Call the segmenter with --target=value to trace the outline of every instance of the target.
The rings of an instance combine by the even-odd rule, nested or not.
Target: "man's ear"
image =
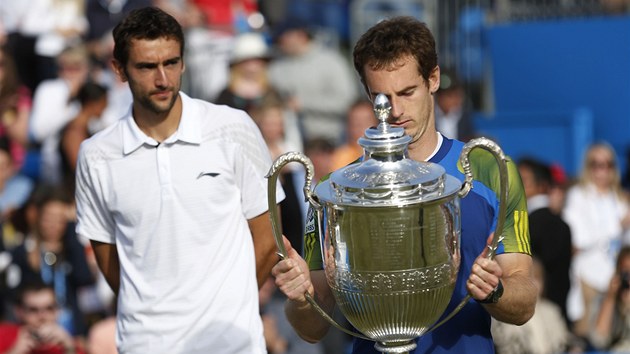
[[[439,66],[436,65],[436,66],[431,72],[429,76],[428,85],[429,83],[429,90],[431,94],[435,94],[438,90],[440,86],[440,70]]]
[[[115,59],[112,59],[110,63],[111,67],[114,72],[122,82],[126,82],[128,80],[126,74],[125,69],[119,61]]]

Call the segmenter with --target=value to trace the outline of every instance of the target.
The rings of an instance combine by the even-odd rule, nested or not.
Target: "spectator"
[[[31,93],[29,89],[20,82],[13,57],[9,53],[3,45],[0,48],[0,136],[4,136],[8,137],[11,148],[13,161],[17,169],[21,168],[23,161],[26,147],[28,143],[28,121],[31,108]]]
[[[28,178],[19,174],[15,168],[9,142],[6,137],[0,137],[0,223],[3,223],[10,218],[11,214],[16,210],[22,207],[26,202],[33,188],[33,182]]]
[[[592,332],[594,320],[600,303],[607,290],[615,269],[614,260],[622,242],[624,233],[630,228],[630,214],[627,202],[621,192],[620,175],[615,158],[614,150],[606,143],[597,143],[590,146],[584,155],[584,160],[578,183],[568,190],[563,217],[571,229],[573,247],[575,251],[572,263],[572,272],[573,278],[568,301],[568,313],[571,319],[575,321],[574,332],[585,339]]]
[[[471,116],[472,110],[472,105],[467,96],[464,87],[455,73],[446,69],[442,69],[440,75],[440,87],[435,96],[436,118],[436,127],[439,132],[452,139],[457,139],[463,141],[467,141],[474,137],[475,133]]]
[[[569,227],[560,216],[552,211],[549,204],[549,192],[553,183],[550,169],[542,162],[529,158],[523,158],[518,162],[518,166],[527,199],[532,255],[537,258],[543,268],[544,274],[544,291],[541,295],[556,304],[564,317],[567,325],[571,325],[566,310],[566,303],[570,285],[570,270],[572,254],[571,231]]]
[[[362,156],[364,152],[362,147],[358,143],[358,139],[364,136],[365,130],[378,124],[371,101],[364,99],[360,99],[351,106],[347,114],[347,123],[346,132],[347,138],[346,143],[336,148],[332,156],[332,164],[331,168],[333,171],[341,168],[356,160]]]
[[[546,284],[544,266],[540,261],[534,258],[533,267],[533,272],[538,290],[538,298],[534,315],[528,322],[520,327],[492,319],[492,334],[496,348],[496,354],[551,354],[564,353],[571,342],[571,334],[563,317],[561,309],[553,302],[543,296]]]
[[[277,159],[281,155],[290,151],[300,151],[295,147],[291,147],[290,143],[287,142],[285,132],[285,117],[284,105],[279,95],[274,91],[269,91],[249,109],[249,113],[258,126],[273,160]],[[281,221],[283,234],[293,242],[294,240],[299,246],[302,237],[304,216],[301,212],[304,196],[301,189],[303,185],[304,180],[300,181],[296,181],[296,174],[302,176],[299,169],[292,168],[292,164],[282,169],[279,179],[285,193],[286,197],[280,204]],[[299,187],[295,187],[296,182]]]
[[[59,146],[59,135],[62,128],[80,112],[80,105],[76,98],[80,89],[88,79],[89,69],[88,51],[83,46],[69,47],[58,56],[59,72],[58,78],[47,80],[41,83],[35,92],[33,102],[33,107],[30,118],[30,129],[31,139],[34,144],[41,144],[41,170],[37,175],[44,183],[53,184],[60,184],[62,178],[60,165]]]
[[[273,60],[270,66],[270,78],[273,86],[278,89],[283,96],[288,97],[288,105],[297,114],[302,130],[302,136],[305,141],[317,138],[329,139],[333,145],[339,144],[344,136],[345,116],[350,106],[357,98],[357,87],[347,59],[342,56],[339,51],[322,45],[315,41],[307,23],[297,18],[292,18],[278,26],[274,37],[276,44],[282,55]]]
[[[302,139],[295,113],[288,109],[277,91],[271,84],[269,80],[269,63],[271,56],[264,38],[261,34],[252,32],[238,35],[235,40],[230,59],[229,80],[228,84],[219,94],[214,103],[225,104],[231,107],[248,111],[255,106],[266,105],[260,101],[273,97],[280,104],[279,113],[283,115],[282,119],[284,135],[283,140],[287,151],[302,151]]]
[[[630,246],[624,246],[620,251],[617,257],[615,273],[612,277],[599,311],[594,329],[590,337],[592,343],[597,349],[611,353],[626,353],[630,352],[630,252]]]
[[[15,316],[20,324],[6,323],[0,324],[0,352],[11,354],[48,354],[71,353],[80,354],[84,353],[81,343],[77,340],[64,328],[58,324],[60,313],[60,307],[56,301],[53,287],[40,282],[34,281],[22,285],[18,291],[15,307]]]
[[[94,119],[99,120],[108,104],[107,97],[108,90],[103,86],[90,81],[84,84],[79,91],[77,95],[77,99],[81,106],[80,112],[62,129],[60,139],[61,162],[63,178],[63,184],[68,192],[74,195],[75,176],[76,166],[80,144],[91,135],[89,128],[89,123]]]
[[[58,322],[72,335],[86,335],[86,326],[83,314],[79,308],[77,298],[78,290],[84,286],[92,285],[94,281],[93,275],[88,266],[83,245],[78,241],[72,224],[69,219],[69,207],[72,200],[62,188],[40,185],[34,192],[29,202],[29,206],[32,210],[34,222],[23,243],[12,251],[13,262],[21,271],[20,284],[37,281],[42,281],[53,286],[59,309]]]

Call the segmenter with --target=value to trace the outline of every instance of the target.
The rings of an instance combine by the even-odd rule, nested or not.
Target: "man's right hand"
[[[314,295],[314,288],[311,282],[310,273],[306,262],[292,246],[287,238],[283,236],[283,240],[287,253],[287,258],[278,262],[272,269],[272,274],[275,278],[275,282],[278,288],[286,295],[289,300],[294,301],[304,306],[307,301],[304,294],[307,292],[312,296]]]

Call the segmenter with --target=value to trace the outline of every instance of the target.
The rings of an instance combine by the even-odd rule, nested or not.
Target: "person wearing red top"
[[[59,314],[59,309],[56,302],[53,288],[40,282],[25,284],[18,292],[15,310],[15,315],[19,323],[0,323],[0,353],[13,354],[81,354],[85,353],[72,336],[56,322]]]

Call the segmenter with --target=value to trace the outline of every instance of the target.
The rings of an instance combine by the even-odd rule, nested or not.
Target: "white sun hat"
[[[271,58],[269,48],[263,35],[255,32],[246,32],[238,35],[235,39],[230,58],[230,65],[232,65],[250,59],[261,59],[268,60]]]

